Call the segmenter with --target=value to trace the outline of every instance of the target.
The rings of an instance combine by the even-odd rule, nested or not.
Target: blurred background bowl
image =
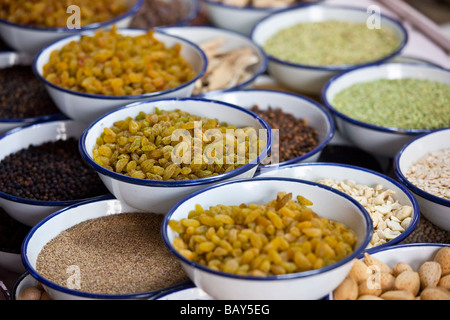
[[[369,213],[373,221],[374,230],[373,237],[365,251],[369,253],[373,252],[385,247],[400,243],[406,239],[416,228],[420,217],[420,211],[416,200],[411,192],[403,185],[397,181],[385,175],[375,171],[352,165],[333,163],[318,163],[305,163],[292,165],[278,168],[271,170],[262,171],[255,177],[283,177],[311,181],[316,183],[320,181],[325,185],[334,187],[350,195],[359,201]],[[346,182],[353,181],[356,185],[360,185],[375,189],[378,186],[382,186],[382,191],[391,190],[395,192],[391,196],[393,200],[398,202],[401,206],[408,206],[412,209],[409,222],[402,232],[391,239],[384,238],[384,241],[378,242],[383,237],[381,220],[377,217],[377,208],[374,202],[369,199],[367,205],[362,198],[362,195],[354,194],[355,190]],[[386,211],[384,221],[389,221],[389,214],[395,215],[397,209],[393,208]],[[388,208],[387,196],[384,202]],[[378,206],[383,206],[383,203],[379,203]],[[342,187],[341,183],[347,184]],[[409,217],[403,217],[404,220]]]
[[[208,26],[183,26],[181,27],[166,27],[158,28],[159,31],[174,35],[190,41],[198,45],[206,53],[208,60],[208,67],[206,72],[201,79],[197,81],[193,92],[193,96],[197,96],[209,92],[240,89],[252,87],[257,78],[265,72],[267,67],[267,58],[263,50],[247,37],[234,31]],[[218,85],[210,82],[212,72],[219,69],[223,72],[217,74],[216,79],[224,84]],[[211,43],[218,41],[219,45],[209,49]],[[237,52],[236,56],[231,61],[231,56],[232,52]],[[241,50],[251,49],[246,54]],[[230,68],[234,71],[228,74]],[[203,83],[209,83],[206,88]],[[227,76],[229,80],[223,81]],[[226,66],[224,70],[222,66]]]
[[[44,47],[64,37],[77,33],[89,30],[93,30],[101,28],[107,28],[115,25],[119,28],[125,28],[129,26],[133,17],[138,11],[144,0],[129,0],[128,3],[129,11],[120,16],[105,22],[95,23],[74,29],[64,28],[53,28],[28,25],[12,23],[4,19],[0,19],[0,34],[4,41],[8,45],[13,49],[20,52],[24,52],[32,56]],[[67,19],[71,16],[67,15]]]
[[[177,44],[181,44],[181,49],[180,53],[192,66],[197,75],[189,81],[177,87],[171,89],[138,95],[118,96],[113,96],[94,94],[90,94],[66,89],[52,83],[43,77],[43,67],[49,60],[50,54],[55,50],[60,49],[67,44],[73,41],[78,41],[82,35],[92,35],[96,32],[90,32],[71,36],[60,40],[44,48],[36,57],[33,66],[36,75],[42,80],[58,108],[67,116],[74,120],[89,123],[106,113],[117,108],[134,102],[155,99],[179,97],[187,97],[191,96],[196,80],[200,78],[204,73],[207,66],[207,60],[202,50],[195,44],[182,38],[157,31],[156,30],[154,35],[157,40],[163,43],[169,48]],[[118,29],[117,32],[123,35],[136,36],[145,34],[148,31],[137,29]]]
[[[134,16],[130,24],[129,28],[146,29],[150,29],[155,27],[168,26],[183,26],[194,22],[198,17],[200,13],[200,0],[173,0],[169,1],[163,0],[143,0],[142,6]]]
[[[93,122],[83,133],[80,142],[80,149],[82,156],[88,164],[94,168],[110,192],[118,198],[131,206],[141,210],[152,208],[152,212],[164,214],[177,202],[195,190],[223,181],[234,179],[249,178],[253,176],[259,164],[270,153],[271,143],[270,128],[264,120],[243,108],[223,102],[194,98],[183,98],[181,99],[165,99],[135,103],[118,109],[109,113]],[[140,112],[151,113],[155,112],[155,108],[168,111],[180,110],[194,115],[208,118],[234,125],[238,128],[251,126],[256,129],[260,139],[265,141],[266,145],[255,160],[233,170],[222,174],[187,180],[162,181],[136,178],[117,173],[105,168],[93,160],[93,149],[98,137],[103,133],[105,128],[110,128],[115,121],[124,120],[128,117],[135,118]]]
[[[157,281],[145,279],[151,287],[160,286],[159,288],[146,292],[136,292],[124,294],[110,294],[86,292],[79,289],[69,288],[70,286],[63,286],[49,280],[38,271],[36,263],[39,255],[47,243],[54,239],[64,231],[81,223],[86,221],[108,216],[125,213],[139,213],[140,211],[110,196],[106,196],[101,199],[88,201],[74,205],[58,211],[44,219],[34,226],[28,234],[24,241],[22,249],[22,259],[27,271],[31,277],[26,277],[30,280],[40,283],[53,300],[103,300],[148,299],[152,296],[165,290],[172,289],[185,286],[189,279],[184,274],[181,268],[177,271],[177,275],[173,275],[173,279],[168,280],[167,275],[159,274],[154,274],[156,271],[149,271],[154,276],[162,278]],[[101,254],[101,240],[98,240],[91,249]],[[144,258],[147,251],[140,252],[138,247],[133,249]],[[86,258],[79,258],[82,264],[93,255],[86,254]],[[168,262],[157,261],[166,267]],[[124,267],[131,261],[122,261]],[[120,226],[117,226],[115,232],[120,232]],[[154,214],[148,211],[142,211],[146,214]],[[19,288],[16,288],[16,295],[20,292]],[[182,279],[178,284],[175,279]],[[106,270],[104,275],[109,277],[106,272],[111,272]],[[164,244],[161,240],[161,245],[164,249]],[[106,265],[100,268],[108,268]],[[178,268],[174,267],[172,272]],[[25,285],[21,285],[22,290]]]
[[[431,222],[437,226],[447,231],[450,231],[450,206],[448,181],[449,161],[448,153],[450,149],[450,127],[419,136],[404,145],[397,154],[394,160],[394,171],[399,180],[413,193],[417,200],[422,214]],[[428,155],[428,159],[421,164],[428,168],[422,172],[417,165],[417,174],[411,175],[419,181],[423,181],[423,185],[433,188],[439,189],[447,194],[447,198],[437,194],[436,192],[414,184],[411,180],[409,169],[419,161],[425,159]],[[437,160],[429,155],[433,153],[447,150],[447,156],[443,155]]]
[[[281,178],[259,178],[239,180],[223,183],[200,190],[191,194],[175,205],[164,218],[162,232],[163,238],[167,246],[180,260],[184,269],[195,285],[215,299],[234,300],[280,299],[284,300],[319,299],[327,295],[343,280],[351,267],[353,258],[359,256],[367,245],[372,235],[372,222],[368,214],[360,204],[345,194],[312,182]],[[195,209],[197,204],[206,210],[212,206],[223,205],[227,206],[245,204],[266,204],[271,200],[276,198],[278,192],[293,193],[293,200],[299,194],[314,203],[310,208],[321,217],[341,222],[356,233],[357,242],[353,252],[341,260],[325,267],[308,271],[261,277],[240,275],[214,270],[184,257],[173,245],[173,241],[178,235],[169,225],[169,221],[173,220],[177,221],[188,217],[189,212]]]
[[[272,7],[260,8],[250,5],[243,7],[234,6],[230,4],[226,4],[220,0],[201,0],[206,10],[207,15],[212,24],[220,28],[236,31],[249,36],[253,27],[259,20],[275,12],[285,8],[286,7]],[[321,2],[324,0],[317,0],[315,1],[296,1],[293,7],[311,4],[312,3]]]
[[[243,89],[224,92],[216,92],[206,93],[203,97],[214,100],[222,101],[237,105],[249,109],[257,105],[260,111],[267,111],[270,107],[274,110],[280,108],[283,113],[287,113],[292,115],[297,119],[304,119],[307,126],[314,129],[317,134],[317,145],[307,152],[300,156],[287,160],[281,161],[273,158],[274,152],[278,151],[281,157],[282,152],[274,137],[273,140],[271,162],[263,161],[258,170],[263,170],[275,167],[288,165],[301,162],[314,162],[318,160],[322,151],[330,142],[334,135],[335,129],[334,121],[330,113],[321,105],[315,101],[306,97],[293,93],[281,91],[265,89]],[[290,123],[279,123],[279,132],[281,137],[282,132],[288,133],[282,129],[291,127]],[[300,141],[304,140],[309,141],[310,139],[306,129],[304,129],[304,139],[299,135]],[[274,128],[268,118],[263,116],[273,130]],[[283,138],[279,137],[280,144]]]
[[[445,69],[429,65],[421,64],[399,63],[384,63],[382,64],[363,67],[343,73],[332,78],[323,89],[322,98],[326,107],[331,111],[335,118],[338,131],[355,146],[370,153],[390,158],[394,158],[396,154],[404,144],[421,134],[434,131],[430,129],[405,129],[379,126],[357,120],[349,116],[342,113],[333,106],[333,100],[336,95],[343,90],[353,85],[383,79],[415,79],[435,81],[450,85],[450,71]]]
[[[383,62],[396,56],[400,53],[406,44],[408,37],[407,32],[400,22],[389,17],[382,15],[380,17],[382,26],[391,29],[399,40],[399,47],[392,53],[375,61],[360,64],[350,65],[324,66],[316,66],[293,63],[279,59],[269,54],[268,73],[272,77],[278,82],[288,88],[297,92],[308,94],[319,95],[323,87],[330,78],[344,71],[360,66]],[[307,23],[331,21],[340,21],[367,24],[368,15],[366,10],[356,7],[335,6],[322,4],[314,4],[281,10],[262,19],[255,25],[251,33],[251,39],[259,46],[264,47],[267,40],[276,34],[281,30],[303,23]]]
[[[13,129],[0,136],[0,161],[3,161],[7,156],[27,148],[32,145],[37,146],[47,142],[62,140],[73,138],[79,139],[86,125],[72,120],[60,120],[41,123],[39,123]],[[42,219],[54,212],[60,209],[87,199],[79,199],[64,201],[48,201],[27,199],[8,194],[0,190],[0,206],[14,219],[28,226],[33,226]],[[43,186],[50,189],[56,186]],[[33,181],[37,184],[43,182]],[[109,194],[105,188],[105,194]],[[81,155],[80,162],[82,163]]]

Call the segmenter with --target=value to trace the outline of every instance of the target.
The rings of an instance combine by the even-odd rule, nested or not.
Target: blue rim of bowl
[[[45,122],[49,121],[62,120],[67,118],[64,114],[60,113],[55,113],[53,114],[45,115],[28,118],[0,118],[0,125],[3,124],[31,124]]]
[[[171,188],[176,187],[184,187],[204,185],[221,181],[225,179],[229,179],[248,171],[258,166],[262,159],[266,157],[270,152],[272,142],[271,135],[267,133],[267,144],[262,152],[251,162],[231,171],[219,175],[196,179],[176,181],[160,181],[145,179],[135,178],[114,172],[103,167],[96,163],[89,154],[90,154],[86,148],[85,141],[93,127],[102,122],[105,118],[118,111],[125,109],[133,109],[151,102],[156,106],[158,102],[173,101],[183,103],[183,101],[196,101],[208,103],[218,104],[228,108],[236,109],[251,116],[258,121],[266,132],[270,132],[270,127],[265,120],[251,111],[235,105],[223,102],[191,97],[186,98],[169,98],[156,100],[136,102],[116,109],[105,114],[90,124],[83,132],[79,141],[79,147],[81,155],[89,165],[93,167],[97,172],[115,180],[136,185],[144,186],[163,187]]]
[[[67,36],[52,43],[41,49],[35,56],[32,64],[33,72],[44,84],[64,93],[86,98],[104,100],[132,100],[150,98],[167,94],[177,91],[193,84],[205,74],[208,63],[208,60],[203,50],[196,44],[184,38],[161,32],[155,29],[155,33],[176,39],[181,43],[187,44],[193,47],[202,58],[203,62],[202,69],[198,72],[194,78],[174,88],[161,91],[152,92],[138,95],[112,96],[108,95],[92,94],[70,90],[54,84],[46,79],[37,68],[37,62],[44,52],[54,46],[71,38],[75,39],[85,35],[93,35],[96,30],[92,30]],[[122,31],[138,31],[143,33],[148,32],[144,29],[132,28],[127,28],[125,29],[118,29],[118,34]]]
[[[401,42],[398,48],[390,54],[376,60],[358,64],[323,66],[316,66],[289,62],[279,59],[268,54],[268,59],[273,62],[286,66],[290,66],[292,67],[313,70],[334,71],[338,71],[340,72],[353,69],[357,67],[370,66],[391,59],[399,54],[403,50],[407,43],[409,38],[407,30],[400,21],[391,17],[381,14],[380,17],[391,22],[396,25],[403,35],[403,39],[400,39]],[[359,11],[363,13],[368,13],[365,9],[358,7],[313,3],[308,5],[294,8],[300,10],[304,9],[308,10],[311,7],[320,7],[325,10],[330,9],[342,9],[346,10]],[[291,11],[293,11],[291,7],[286,9],[280,10],[260,20],[254,25],[250,34],[250,37],[253,41],[255,31],[259,26],[260,24],[276,15]]]
[[[27,248],[30,241],[34,234],[41,226],[54,217],[67,211],[80,206],[101,201],[110,201],[112,200],[117,201],[117,199],[111,195],[106,195],[99,199],[88,200],[59,210],[44,218],[35,225],[31,229],[23,241],[21,249],[21,255],[22,261],[27,271],[31,276],[44,285],[55,290],[68,294],[81,297],[85,297],[93,299],[140,299],[149,298],[154,295],[159,293],[163,290],[167,290],[173,287],[172,286],[152,291],[139,293],[118,295],[119,294],[101,294],[78,291],[61,286],[41,276],[32,266],[27,256]],[[179,284],[174,284],[174,288],[184,285],[184,281]]]
[[[423,63],[399,62],[387,62],[383,63],[379,63],[367,66],[364,66],[343,72],[330,78],[322,89],[321,98],[324,104],[334,115],[351,124],[368,129],[387,133],[409,135],[415,136],[426,133],[431,133],[437,129],[406,129],[386,127],[375,125],[357,120],[346,115],[335,109],[327,98],[327,92],[330,87],[331,86],[342,77],[346,76],[347,74],[365,69],[369,70],[372,68],[382,68],[391,66],[395,66],[416,67],[440,70],[450,74],[450,70],[446,69],[442,67]]]
[[[381,248],[393,245],[398,243],[402,241],[406,238],[413,232],[417,225],[419,221],[420,217],[420,209],[417,200],[409,189],[405,185],[386,175],[376,171],[362,167],[353,165],[329,162],[317,162],[313,163],[303,163],[280,167],[278,170],[281,171],[286,170],[293,169],[299,167],[318,167],[318,168],[327,166],[330,167],[336,167],[336,171],[340,168],[344,168],[352,170],[359,171],[374,175],[385,180],[399,188],[406,196],[412,204],[413,212],[414,216],[413,216],[409,227],[397,237],[385,243],[378,246],[365,249],[365,253],[366,252],[370,253],[377,250],[377,248]],[[254,177],[257,178],[261,175],[261,172],[257,172]],[[277,168],[269,171],[267,172],[276,172]]]
[[[285,95],[294,97],[307,102],[311,105],[315,107],[323,113],[329,125],[329,130],[326,134],[323,141],[315,148],[302,156],[281,162],[267,165],[260,165],[256,171],[286,166],[303,161],[316,154],[322,151],[326,146],[332,139],[334,137],[336,128],[334,119],[328,109],[324,107],[316,101],[308,97],[292,92],[288,92],[271,89],[258,89],[250,88],[248,89],[234,89],[228,90],[214,91],[205,93],[198,96],[208,99],[214,100],[214,96],[224,93],[226,94],[236,92],[267,92],[281,95]]]
[[[47,206],[51,207],[68,206],[82,202],[88,200],[96,200],[102,198],[104,195],[81,199],[61,201],[53,201],[35,200],[18,197],[0,191],[0,198],[2,198],[10,201],[29,205],[38,206]],[[9,136],[26,129],[46,124],[50,125],[57,122],[74,122],[74,120],[68,119],[59,119],[57,120],[53,120],[29,124],[24,126],[14,128],[0,135],[0,141]]]
[[[206,25],[196,25],[192,26],[168,26],[156,27],[155,29],[163,32],[167,29],[176,28],[199,29],[206,29],[215,30],[220,33],[227,33],[240,38],[244,41],[251,43],[251,46],[253,46],[253,49],[257,51],[262,61],[260,62],[261,66],[254,74],[251,78],[231,88],[227,89],[222,89],[211,91],[209,92],[226,92],[231,91],[237,89],[243,89],[252,83],[267,70],[268,62],[268,58],[266,54],[263,49],[249,38],[242,34],[236,31],[232,30],[219,28],[214,26]],[[204,94],[193,95],[196,97],[200,97]]]
[[[162,225],[162,237],[168,249],[184,263],[194,268],[202,271],[208,273],[229,278],[254,281],[261,281],[288,280],[304,278],[328,272],[345,264],[362,254],[369,243],[373,233],[373,226],[372,221],[368,213],[360,203],[346,194],[336,189],[317,183],[305,180],[286,178],[260,178],[256,177],[252,179],[243,179],[223,182],[210,186],[194,192],[182,199],[171,208],[165,216]],[[319,269],[273,276],[258,277],[243,275],[239,275],[218,271],[206,267],[186,258],[177,251],[169,240],[168,235],[168,223],[178,207],[188,200],[195,197],[200,194],[216,188],[226,185],[248,183],[257,183],[264,180],[271,181],[277,181],[294,182],[300,184],[308,184],[337,194],[343,197],[358,208],[361,215],[364,219],[367,232],[360,246],[353,251],[350,255],[335,263]]]
[[[444,131],[449,131],[450,133],[450,128],[442,128],[426,134],[420,135],[406,143],[398,152],[394,158],[393,165],[394,163],[394,171],[396,175],[400,181],[402,183],[412,192],[427,200],[450,208],[450,201],[436,196],[425,191],[419,188],[410,182],[403,173],[400,169],[400,165],[399,163],[402,156],[408,147],[414,143],[418,142],[422,138]]]
[[[223,7],[229,9],[242,11],[255,12],[265,12],[269,14],[275,12],[285,9],[286,8],[275,8],[277,7],[262,8],[247,6],[243,7],[239,7],[226,4],[220,1],[206,0],[201,0],[209,5],[219,7]],[[300,2],[289,6],[288,8],[291,9],[293,8],[307,6],[312,5],[323,2],[325,0],[315,0],[315,1],[311,3],[307,2]]]
[[[114,24],[120,21],[136,14],[139,10],[143,4],[144,0],[136,0],[136,4],[129,10],[125,13],[113,19],[107,21],[94,23],[84,26],[79,29],[71,30],[72,29],[58,27],[56,28],[37,26],[21,24],[13,23],[5,19],[0,19],[0,24],[2,24],[21,29],[33,31],[55,32],[58,33],[73,33],[86,31],[90,30],[94,30],[100,28]]]
[[[438,248],[445,247],[449,247],[449,244],[439,243],[407,243],[403,244],[398,244],[390,246],[380,247],[379,250],[374,251],[369,254],[376,254],[380,252],[387,251],[393,251],[398,249],[414,247],[434,247]],[[359,259],[363,259],[363,256],[360,256]]]

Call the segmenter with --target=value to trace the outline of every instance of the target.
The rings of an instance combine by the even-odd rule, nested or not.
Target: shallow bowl
[[[409,225],[400,235],[374,247],[372,241],[365,250],[369,253],[391,245],[397,244],[405,240],[416,228],[420,217],[420,212],[418,204],[414,196],[404,185],[393,179],[385,175],[375,171],[352,165],[333,163],[323,163],[319,162],[315,163],[308,163],[296,164],[271,170],[262,171],[255,176],[260,177],[283,177],[295,179],[306,180],[314,182],[325,179],[328,179],[340,182],[350,180],[358,184],[374,188],[378,185],[383,186],[383,190],[391,190],[395,192],[391,197],[405,207],[405,205],[412,207],[411,221]],[[374,230],[374,236],[377,231]]]
[[[197,74],[193,79],[177,87],[171,89],[139,95],[117,96],[110,96],[84,93],[66,89],[58,86],[50,82],[43,77],[43,67],[49,60],[50,55],[53,51],[61,48],[72,41],[78,41],[84,35],[93,35],[96,31],[91,31],[64,38],[51,44],[40,51],[37,55],[33,63],[33,69],[36,74],[44,83],[50,95],[61,112],[70,118],[79,121],[89,123],[106,113],[119,107],[128,104],[139,101],[178,97],[187,97],[191,96],[196,80],[200,78],[205,72],[207,65],[207,60],[205,55],[201,49],[195,44],[179,37],[156,31],[154,35],[157,40],[163,43],[169,48],[177,44],[181,44],[181,49],[180,54],[190,63]],[[145,34],[148,31],[137,29],[118,29],[117,32],[123,35],[136,36]]]
[[[95,23],[79,28],[54,28],[34,26],[12,23],[4,19],[0,19],[0,36],[4,39],[5,43],[15,50],[21,52],[25,52],[31,56],[35,54],[44,47],[60,39],[80,32],[102,28],[107,28],[115,25],[119,28],[125,28],[129,26],[133,17],[140,8],[144,0],[129,0],[129,11],[122,15],[111,20],[99,23]],[[67,18],[71,17],[68,13]]]
[[[313,66],[288,62],[277,58],[269,54],[268,73],[278,82],[288,88],[298,92],[307,94],[320,95],[322,88],[330,78],[344,71],[350,70],[356,67],[364,65],[370,65],[384,61],[393,58],[399,54],[406,44],[408,38],[406,30],[398,21],[384,15],[380,15],[381,26],[392,29],[400,42],[399,47],[391,54],[377,60],[357,65],[319,66]],[[260,20],[254,27],[251,33],[251,39],[257,44],[263,47],[267,40],[281,30],[301,23],[322,22],[332,20],[367,24],[368,16],[367,11],[357,7],[336,6],[321,4],[315,4],[300,7],[285,9],[272,14],[267,17]]]
[[[221,39],[225,40],[224,44],[220,46],[220,51],[223,52],[244,48],[250,48],[257,61],[247,68],[248,72],[250,72],[251,76],[243,81],[227,87],[209,92],[217,92],[225,90],[234,90],[252,87],[257,78],[265,72],[267,68],[267,57],[262,49],[247,37],[234,31],[203,25],[204,26],[194,26],[166,27],[158,28],[160,31],[186,39],[202,47],[204,43]],[[196,87],[193,92],[194,97],[201,94]],[[212,62],[209,60],[208,65]]]
[[[135,103],[118,109],[109,113],[92,123],[84,132],[80,140],[80,148],[82,156],[98,173],[103,182],[112,194],[129,205],[141,210],[151,210],[152,212],[164,214],[179,200],[196,190],[226,180],[248,178],[253,176],[259,164],[267,155],[270,151],[271,144],[270,128],[264,120],[243,108],[223,102],[194,98],[185,98],[181,99],[166,99]],[[146,113],[153,113],[155,109],[171,111],[178,109],[194,115],[215,119],[232,124],[238,127],[251,126],[257,129],[259,139],[266,141],[266,145],[255,160],[226,173],[208,177],[181,181],[159,181],[146,179],[134,178],[108,170],[95,162],[93,158],[93,149],[97,139],[104,130],[115,122],[130,117],[134,118],[142,111]]]
[[[333,107],[333,100],[336,95],[343,90],[355,84],[383,79],[404,79],[408,78],[435,81],[444,83],[450,86],[450,71],[445,69],[429,65],[409,63],[385,63],[377,65],[363,67],[343,73],[332,78],[323,89],[322,98],[326,107],[331,111],[335,118],[337,127],[341,134],[357,147],[370,153],[390,158],[393,158],[402,147],[406,143],[419,135],[433,131],[426,129],[405,129],[386,127],[374,125],[354,119],[340,112]]]
[[[339,283],[344,279],[352,264],[352,259],[360,255],[369,242],[372,235],[372,222],[368,214],[358,202],[341,192],[327,188],[317,183],[284,178],[254,178],[222,183],[193,193],[175,205],[164,218],[162,230],[163,238],[167,246],[180,260],[186,272],[195,285],[212,297],[221,300],[280,300],[320,299],[336,288]],[[179,235],[169,227],[169,220],[178,220],[188,217],[189,212],[199,205],[204,209],[221,204],[226,205],[235,205],[255,203],[262,204],[276,198],[277,193],[282,191],[288,193],[292,192],[294,197],[301,195],[313,202],[312,209],[320,216],[341,222],[345,224],[356,233],[357,242],[354,251],[342,260],[328,266],[318,269],[295,273],[263,277],[257,277],[238,275],[214,270],[186,258],[174,248],[173,241]]]
[[[36,262],[39,254],[46,244],[65,230],[71,227],[88,220],[115,214],[128,213],[134,213],[140,211],[110,196],[106,196],[101,199],[80,203],[58,211],[44,219],[33,227],[25,239],[22,248],[22,257],[23,263],[27,271],[35,282],[39,282],[44,288],[53,300],[118,300],[131,299],[135,300],[148,299],[154,295],[170,288],[174,288],[185,285],[185,281],[174,285],[152,291],[126,294],[97,294],[69,288],[69,286],[65,287],[55,283],[42,276],[36,269]]]
[[[79,139],[86,126],[85,124],[71,120],[58,120],[34,124],[23,127],[13,129],[0,136],[0,161],[9,155],[32,145],[38,145],[50,141],[65,140],[71,137]],[[0,206],[14,219],[28,226],[33,226],[38,222],[55,211],[88,199],[83,199],[68,201],[41,201],[22,198],[10,195],[0,191]]]
[[[447,231],[450,231],[450,200],[435,195],[414,185],[407,177],[407,172],[412,165],[430,153],[450,149],[450,128],[439,130],[417,137],[406,144],[397,154],[394,160],[394,171],[399,180],[413,193],[417,200],[422,214],[431,222],[437,226]],[[447,189],[448,195],[448,184],[444,185],[440,188]],[[448,163],[449,159],[447,157],[446,162],[446,167],[448,172]]]
[[[272,156],[267,159],[260,166],[259,170],[265,170],[275,167],[288,165],[303,162],[316,162],[320,156],[323,149],[329,144],[335,133],[335,127],[333,118],[329,112],[321,105],[313,100],[297,94],[282,91],[262,89],[243,89],[241,90],[232,90],[227,92],[207,93],[204,97],[215,100],[222,101],[238,105],[250,109],[256,105],[262,110],[266,110],[270,107],[274,109],[281,108],[284,112],[289,113],[299,119],[305,119],[308,126],[312,127],[317,131],[318,137],[318,145],[312,150],[301,156],[281,162]],[[275,150],[275,138],[273,138],[272,155],[279,150]]]

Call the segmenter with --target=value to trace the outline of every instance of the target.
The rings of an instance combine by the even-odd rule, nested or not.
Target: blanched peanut
[[[371,276],[372,272],[364,262],[360,260],[355,258],[353,261],[353,264],[351,269],[348,275],[348,277],[352,278],[359,284],[365,281]]]
[[[446,275],[442,277],[441,278],[438,284],[438,286],[442,287],[448,290],[450,290],[450,274]]]

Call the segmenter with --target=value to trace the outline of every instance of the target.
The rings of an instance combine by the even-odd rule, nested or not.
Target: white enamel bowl
[[[281,108],[284,112],[289,113],[300,119],[305,119],[307,124],[318,132],[318,146],[309,152],[299,157],[282,162],[272,156],[266,159],[263,165],[260,166],[259,170],[269,169],[273,167],[283,166],[303,162],[315,162],[320,156],[322,151],[333,138],[335,131],[335,127],[333,118],[326,108],[313,100],[297,94],[282,91],[261,89],[247,89],[243,90],[235,90],[224,92],[212,92],[204,95],[206,98],[235,104],[249,109],[256,105],[262,110],[267,110],[270,106],[274,109]],[[277,151],[272,146],[272,154]]]
[[[23,127],[13,129],[0,136],[0,161],[8,155],[33,145],[39,145],[46,142],[60,140],[65,140],[71,137],[79,139],[86,126],[85,124],[71,120],[60,120],[34,124]],[[0,191],[0,206],[14,219],[28,226],[33,226],[38,222],[55,211],[88,199],[83,199],[68,201],[42,201],[20,198],[4,193]]]
[[[194,86],[195,81],[203,75],[207,66],[207,60],[205,55],[201,49],[195,44],[179,37],[155,31],[155,38],[159,41],[163,42],[167,47],[171,47],[177,44],[181,44],[181,54],[192,66],[198,75],[186,83],[172,89],[139,95],[121,96],[111,96],[83,93],[65,89],[50,82],[43,77],[43,66],[49,61],[49,57],[52,52],[61,48],[72,41],[78,41],[82,35],[92,35],[96,32],[93,31],[64,38],[46,47],[37,54],[33,64],[34,71],[39,78],[43,81],[50,95],[59,109],[70,118],[79,121],[89,123],[108,112],[124,105],[139,101],[159,99],[163,98],[186,97],[191,96]],[[125,35],[134,36],[145,34],[148,31],[137,29],[118,29],[118,33]]]
[[[250,78],[227,89],[230,90],[241,89],[251,87],[257,78],[265,72],[267,68],[267,57],[262,49],[258,46],[250,39],[243,35],[233,31],[209,26],[201,25],[203,26],[162,27],[157,29],[162,32],[177,36],[190,41],[200,46],[204,43],[213,40],[224,39],[225,43],[220,47],[223,52],[243,48],[251,48],[254,55],[258,58],[258,62],[251,66],[248,70],[253,74]]]
[[[432,243],[412,243],[410,244],[399,244],[392,246],[382,248],[378,251],[369,254],[392,268],[398,263],[401,262],[407,263],[416,272],[424,262],[433,260],[437,252],[442,248],[450,244]],[[333,300],[333,293],[331,292],[328,299]]]
[[[402,205],[408,205],[413,208],[410,225],[398,236],[382,244],[375,247],[366,248],[366,252],[370,253],[385,247],[400,243],[408,237],[415,229],[418,223],[420,216],[420,212],[418,204],[414,196],[404,185],[393,179],[385,175],[372,170],[356,166],[336,163],[318,163],[305,163],[292,165],[278,168],[271,170],[262,171],[255,176],[260,177],[283,177],[295,179],[306,180],[314,182],[324,179],[329,179],[339,181],[351,180],[358,184],[366,185],[373,188],[378,185],[382,185],[384,189],[389,189],[394,191],[393,199],[398,201]]]
[[[383,79],[404,79],[409,78],[427,80],[440,82],[450,85],[450,71],[438,67],[422,64],[396,63],[386,63],[382,64],[363,67],[343,73],[332,78],[323,89],[322,98],[326,107],[331,111],[335,118],[337,130],[353,144],[359,148],[370,153],[386,157],[393,158],[402,147],[407,142],[421,134],[430,132],[433,130],[411,129],[402,129],[378,126],[356,120],[340,112],[333,107],[333,101],[336,94],[349,87],[355,84]]]
[[[144,0],[128,0],[129,11],[122,15],[114,19],[100,23],[95,23],[79,28],[72,29],[66,28],[53,28],[23,25],[10,22],[4,19],[0,19],[0,34],[4,41],[12,48],[17,51],[26,53],[31,56],[35,54],[44,47],[60,39],[80,32],[102,28],[107,28],[115,25],[119,28],[125,28],[129,26],[134,16],[140,8]],[[67,18],[71,17],[68,13]]]
[[[327,66],[311,66],[287,62],[276,58],[268,54],[269,61],[268,68],[268,72],[276,81],[290,89],[299,92],[309,94],[319,95],[326,82],[332,77],[344,71],[349,70],[362,65],[369,65],[390,59],[398,55],[405,45],[407,41],[407,33],[404,27],[397,21],[389,17],[381,15],[380,17],[382,26],[391,29],[401,42],[397,50],[391,54],[378,60],[359,65]],[[254,27],[251,34],[251,39],[257,44],[263,47],[267,40],[281,30],[301,23],[322,22],[331,20],[342,21],[366,24],[368,17],[366,10],[355,7],[334,6],[328,5],[317,4],[282,10],[260,20]]]
[[[283,9],[283,7],[275,8],[277,7],[260,8],[247,6],[245,7],[238,7],[226,4],[221,1],[207,0],[203,0],[202,3],[204,6],[207,14],[213,25],[214,25],[220,28],[236,31],[249,36],[254,25],[263,18],[279,10]],[[300,5],[306,5],[310,4],[306,2],[304,3],[300,3]],[[321,2],[324,0],[319,0],[315,2]]]
[[[40,282],[53,300],[76,300],[121,299],[147,299],[151,296],[169,288],[163,288],[149,292],[142,292],[119,295],[105,294],[94,294],[62,286],[50,281],[41,275],[36,269],[36,262],[39,254],[47,243],[65,230],[71,227],[88,220],[115,214],[140,212],[111,196],[104,196],[103,198],[95,200],[83,202],[58,211],[39,222],[36,226],[33,227],[25,239],[22,248],[22,257],[23,263],[27,271],[36,281]],[[184,285],[184,282],[170,287],[174,288],[180,285]]]
[[[195,285],[212,297],[221,300],[283,300],[320,299],[333,290],[345,277],[352,265],[352,259],[359,256],[367,245],[372,235],[372,222],[368,214],[359,203],[339,191],[330,189],[315,183],[284,178],[254,178],[222,183],[193,193],[175,205],[164,218],[162,230],[164,241],[169,248],[180,260],[186,272]],[[323,268],[309,271],[274,276],[260,277],[243,276],[215,271],[190,260],[181,255],[172,245],[177,234],[167,225],[170,220],[179,220],[187,217],[189,212],[198,204],[206,209],[219,204],[226,205],[235,205],[255,203],[263,204],[275,198],[279,191],[292,192],[294,197],[301,195],[315,203],[311,208],[320,216],[339,221],[345,224],[356,233],[357,241],[356,246],[352,254],[338,262]]]
[[[422,214],[432,223],[446,231],[450,231],[450,200],[438,197],[416,186],[409,181],[406,173],[413,163],[418,161],[429,153],[447,149],[450,149],[450,128],[435,131],[418,137],[409,142],[399,151],[394,160],[394,171],[399,180],[413,193],[417,200]],[[449,162],[447,158],[447,167]]]
[[[85,130],[80,140],[80,148],[82,156],[98,173],[103,182],[113,195],[129,205],[141,210],[151,210],[152,212],[164,214],[178,201],[194,191],[222,181],[233,179],[252,178],[259,164],[267,155],[270,151],[271,144],[270,128],[264,120],[243,108],[222,102],[191,98],[167,99],[135,103],[118,109],[96,120]],[[215,119],[233,124],[237,127],[251,126],[257,129],[259,139],[266,141],[266,146],[255,160],[227,173],[203,178],[181,181],[162,181],[134,178],[119,174],[104,168],[95,162],[92,157],[93,149],[97,139],[106,127],[110,127],[116,121],[137,116],[139,112],[152,113],[156,108],[170,111],[178,109],[194,115]]]
[[[5,119],[7,118],[0,119],[0,134],[6,133],[5,132],[18,127],[21,127],[32,124],[42,122],[61,120],[66,118],[63,114],[59,113],[55,114],[48,115],[29,118],[25,118],[21,119],[17,118],[11,119]]]

